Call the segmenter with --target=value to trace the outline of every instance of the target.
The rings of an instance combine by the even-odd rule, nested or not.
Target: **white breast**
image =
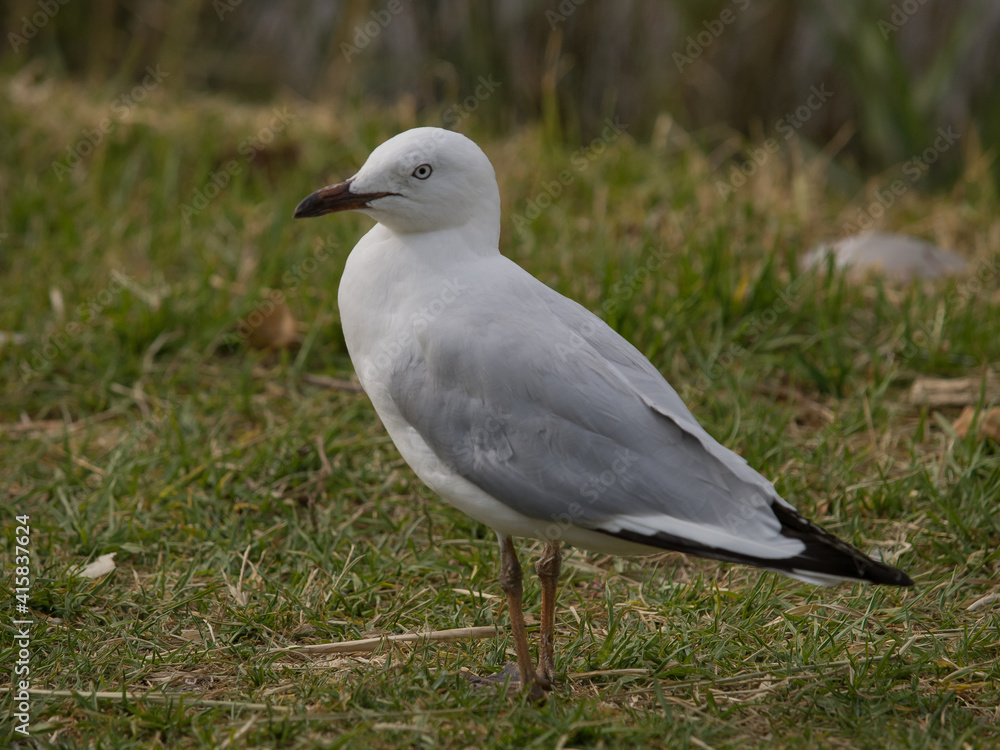
[[[506,534],[539,537],[544,535],[544,525],[510,509],[446,467],[412,426],[407,423],[389,395],[385,374],[392,371],[391,363],[415,346],[415,328],[430,316],[444,313],[450,300],[458,294],[470,293],[469,274],[462,274],[462,263],[437,264],[424,253],[419,255],[401,244],[397,235],[377,224],[358,244],[349,256],[339,289],[338,300],[345,340],[360,381],[397,448],[421,480],[450,503],[472,517]],[[449,274],[435,272],[438,268],[448,268]]]

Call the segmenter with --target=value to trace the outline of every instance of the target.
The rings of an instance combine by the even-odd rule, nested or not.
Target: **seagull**
[[[706,432],[654,365],[596,315],[542,283],[499,252],[501,205],[495,172],[487,156],[471,139],[452,131],[423,126],[403,132],[379,145],[353,177],[310,193],[294,210],[295,219],[355,209],[377,221],[348,255],[337,299],[347,347],[361,384],[399,452],[422,481],[447,502],[495,531],[500,545],[499,583],[507,598],[520,684],[533,700],[542,700],[555,679],[554,617],[562,544],[614,555],[640,555],[672,550],[727,562],[750,564],[820,586],[851,579],[896,586],[913,585],[906,573],[870,557],[801,516],[763,476]],[[512,540],[515,536],[541,540],[545,546],[535,566],[542,587],[538,670],[532,663],[522,610],[522,572]]]

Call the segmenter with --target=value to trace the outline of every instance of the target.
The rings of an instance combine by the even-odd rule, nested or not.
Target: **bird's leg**
[[[551,689],[555,676],[554,653],[554,627],[556,594],[561,565],[561,554],[558,542],[547,543],[541,556],[535,564],[535,568],[541,583],[541,624],[539,666],[539,682],[544,689]]]
[[[526,689],[533,700],[538,701],[544,700],[544,694],[540,686],[530,654],[524,622],[522,604],[523,585],[522,572],[512,541],[510,537],[500,537],[501,567],[499,581],[502,589],[506,594],[510,616],[512,633],[514,640],[522,688]]]

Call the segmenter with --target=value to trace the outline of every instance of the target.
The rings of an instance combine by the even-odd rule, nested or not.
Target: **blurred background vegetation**
[[[243,99],[304,98],[338,109],[387,104],[409,108],[420,123],[456,126],[456,106],[473,96],[482,79],[493,82],[498,94],[476,103],[476,128],[500,134],[527,123],[541,122],[547,139],[571,145],[588,141],[602,131],[606,117],[618,117],[634,139],[653,139],[664,114],[691,132],[709,153],[716,148],[727,159],[734,134],[758,141],[786,132],[789,121],[795,126],[797,148],[834,151],[848,175],[865,176],[919,155],[933,143],[938,128],[953,128],[962,135],[962,149],[949,149],[929,176],[929,184],[953,181],[970,149],[990,162],[1000,134],[1000,4],[992,0],[853,0],[717,0],[713,2],[640,0],[494,0],[486,2],[382,0],[295,0],[253,3],[233,0],[8,0],[0,14],[7,42],[0,54],[0,73],[69,77],[118,92],[147,76],[147,67],[167,71],[166,87],[179,91],[226,92]],[[809,97],[816,90],[831,92],[822,108],[808,109]]]

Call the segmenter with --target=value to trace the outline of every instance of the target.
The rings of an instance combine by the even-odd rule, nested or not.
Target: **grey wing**
[[[405,418],[446,465],[494,497],[526,516],[617,534],[655,535],[765,558],[781,558],[801,550],[801,543],[781,536],[781,523],[770,509],[773,502],[784,504],[771,485],[741,458],[716,442],[699,426],[675,392],[645,358],[594,315],[537,282],[537,287],[519,289],[517,309],[510,309],[510,295],[498,294],[496,301],[482,298],[434,321],[419,334],[408,358],[398,362],[389,380],[390,395]]]
[[[630,393],[635,393],[652,410],[677,424],[679,428],[696,439],[707,453],[741,481],[767,493],[788,507],[793,507],[778,496],[771,485],[739,455],[721,445],[704,430],[673,388],[645,356],[604,322],[578,304],[545,287],[544,299],[552,313],[562,323],[579,334],[609,366],[618,372],[628,381]]]

